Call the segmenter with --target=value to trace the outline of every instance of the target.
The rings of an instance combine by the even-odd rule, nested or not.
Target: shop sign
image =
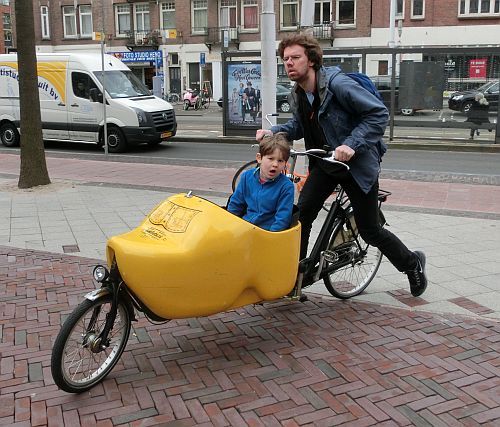
[[[157,62],[160,64],[162,59],[162,55],[161,51],[155,50],[157,51],[139,51],[117,52],[110,52],[110,54],[121,60],[123,63],[130,62],[136,63],[139,62]]]
[[[486,79],[486,74],[487,60],[488,59],[485,58],[481,59],[471,59],[469,63],[469,77],[472,78],[477,78]]]

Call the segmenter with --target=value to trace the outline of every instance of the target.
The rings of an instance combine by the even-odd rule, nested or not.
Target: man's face
[[[285,69],[290,80],[295,81],[299,83],[306,80],[308,74],[313,68],[313,64],[306,56],[304,47],[297,45],[292,45],[284,49],[283,58],[283,62],[285,66]]]

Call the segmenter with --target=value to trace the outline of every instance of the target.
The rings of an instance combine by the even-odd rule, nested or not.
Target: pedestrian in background
[[[470,140],[474,139],[474,133],[478,136],[480,135],[479,127],[485,123],[490,123],[489,118],[489,104],[483,93],[480,92],[475,95],[474,100],[470,108],[467,112],[467,117],[466,121],[472,124],[470,131]]]

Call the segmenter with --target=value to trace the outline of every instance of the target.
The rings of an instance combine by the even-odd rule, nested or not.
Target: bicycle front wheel
[[[52,375],[55,383],[62,390],[72,393],[80,393],[86,391],[104,379],[117,363],[123,352],[129,337],[131,322],[130,314],[124,304],[119,299],[117,313],[113,327],[109,334],[107,343],[102,343],[100,337],[106,321],[106,317],[111,307],[112,295],[105,295],[93,301],[85,300],[72,312],[64,323],[55,341],[52,353],[51,364]]]
[[[379,268],[382,258],[382,254],[378,248],[368,245],[362,238],[357,231],[356,227],[351,226],[354,222],[354,217],[344,220],[339,220],[334,229],[325,255],[326,265],[323,270],[325,274],[323,278],[326,288],[333,296],[343,299],[347,299],[360,294],[364,291],[374,278]]]
[[[233,178],[232,183],[232,191],[234,192],[239,182],[242,173],[247,170],[254,169],[256,168],[258,163],[256,159],[245,164],[241,167],[238,169]]]

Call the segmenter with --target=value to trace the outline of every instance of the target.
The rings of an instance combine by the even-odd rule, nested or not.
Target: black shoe
[[[410,289],[413,296],[417,297],[423,294],[426,289],[427,285],[427,278],[425,272],[425,268],[426,258],[424,253],[420,251],[415,251],[414,253],[417,257],[417,265],[414,269],[406,271],[405,273],[408,277],[410,285]]]

